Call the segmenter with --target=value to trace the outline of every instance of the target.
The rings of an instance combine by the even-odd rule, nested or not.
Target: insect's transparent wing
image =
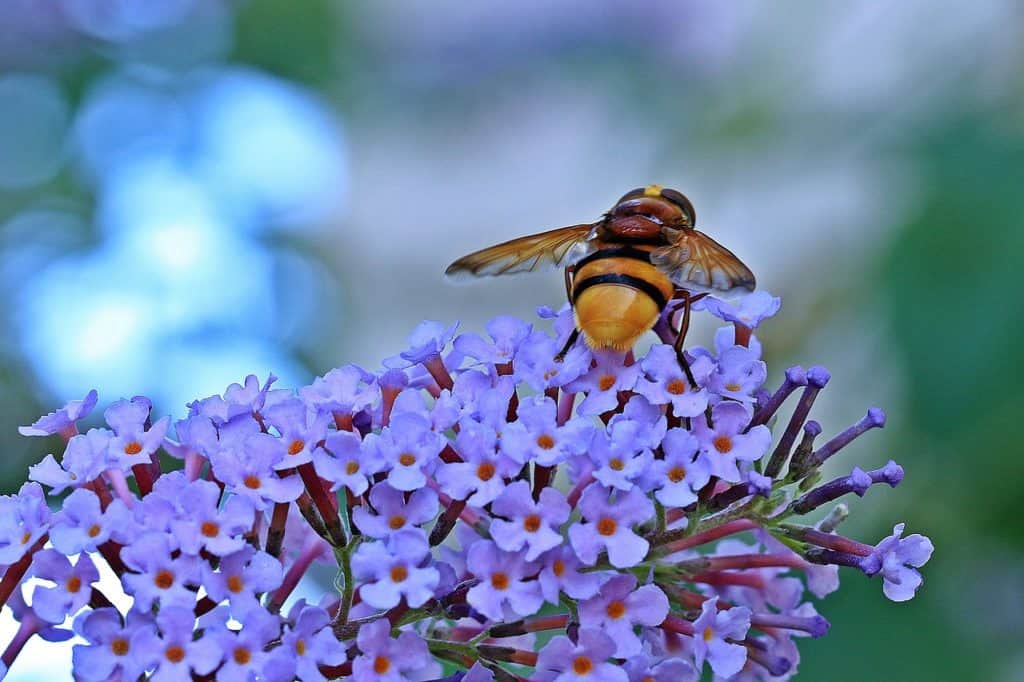
[[[531,271],[543,266],[565,267],[577,261],[595,250],[594,240],[595,228],[594,224],[582,224],[549,231],[512,240],[472,253],[453,262],[445,271],[448,276],[472,276],[479,277],[512,274]]]
[[[677,231],[672,244],[653,250],[650,260],[677,286],[692,292],[705,292],[719,294],[739,294],[755,290],[756,282],[754,275],[745,264],[728,249],[700,231],[687,229]]]

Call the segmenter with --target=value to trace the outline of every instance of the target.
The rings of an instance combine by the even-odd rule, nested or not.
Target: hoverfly
[[[680,192],[654,185],[629,191],[597,222],[570,226],[508,241],[473,253],[456,260],[445,270],[447,275],[493,276],[531,271],[543,264],[565,267],[566,292],[575,314],[576,329],[559,355],[562,355],[574,344],[580,333],[592,349],[610,348],[622,352],[629,350],[641,335],[653,327],[671,300],[682,299],[685,310],[676,345],[677,354],[687,370],[680,348],[688,324],[689,304],[708,294],[733,295],[755,289],[755,275],[732,252],[694,227],[696,220],[692,203]]]

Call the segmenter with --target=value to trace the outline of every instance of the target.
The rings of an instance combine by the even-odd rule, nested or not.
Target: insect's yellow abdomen
[[[626,286],[611,284],[604,284],[592,287],[581,293],[575,304],[577,326],[582,331],[587,345],[594,349],[609,348],[622,352],[631,349],[638,338],[655,324],[660,312],[654,301],[644,293]]]
[[[590,348],[607,348],[625,352],[633,346],[640,336],[654,326],[666,301],[672,298],[674,287],[664,275],[650,264],[633,258],[609,257],[588,263],[578,270],[574,279],[574,306],[577,325]]]

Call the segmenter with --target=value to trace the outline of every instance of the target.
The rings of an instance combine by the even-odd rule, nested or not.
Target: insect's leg
[[[573,303],[573,277],[575,270],[575,265],[567,265],[564,270],[564,276],[567,299],[571,307]],[[569,349],[574,345],[578,338],[580,333],[579,329],[574,329],[561,350],[555,357],[555,362],[562,362]]]
[[[573,301],[572,291],[573,277],[575,270],[575,265],[569,265],[564,270],[565,288],[568,302],[572,305]]]
[[[683,299],[683,316],[677,336],[674,344],[674,348],[678,361],[686,376],[687,380],[692,388],[696,389],[697,385],[688,362],[685,357],[683,349],[683,345],[689,325],[690,317],[691,304],[695,297],[691,297],[688,291],[682,290],[678,290]]]
[[[709,295],[705,293],[691,295],[687,290],[679,289],[675,294],[683,299],[682,305],[684,312],[677,339],[677,348],[681,348],[683,341],[687,335],[690,321],[690,315],[691,305],[696,302]],[[678,308],[672,312],[674,313]]]
[[[562,349],[555,357],[555,362],[562,362],[569,349],[576,343],[580,333],[579,329],[574,329]]]

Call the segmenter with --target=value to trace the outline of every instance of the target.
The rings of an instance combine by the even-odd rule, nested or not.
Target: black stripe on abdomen
[[[573,284],[573,304],[577,300],[582,292],[593,286],[605,284],[623,285],[641,291],[650,297],[659,309],[663,309],[667,303],[664,295],[658,287],[640,278],[626,274],[616,273],[608,273],[589,277]]]
[[[651,264],[650,251],[635,248],[631,246],[626,245],[620,246],[606,247],[586,256],[574,264],[577,271],[581,270],[584,266],[595,261],[610,258],[628,258]]]

